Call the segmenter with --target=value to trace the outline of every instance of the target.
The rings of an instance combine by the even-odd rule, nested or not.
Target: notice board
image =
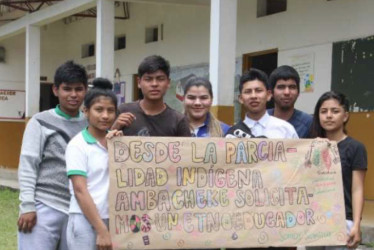
[[[344,94],[349,98],[350,104],[350,111],[374,111],[374,36],[369,36],[369,37],[333,43],[332,64],[332,83],[331,81],[332,90],[340,92]]]

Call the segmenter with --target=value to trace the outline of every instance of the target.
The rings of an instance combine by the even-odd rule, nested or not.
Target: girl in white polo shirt
[[[108,228],[108,202],[109,180],[108,157],[106,137],[108,129],[111,127],[116,117],[117,107],[117,100],[116,96],[112,91],[112,84],[108,79],[98,78],[93,81],[94,86],[86,95],[84,101],[84,111],[89,123],[88,127],[72,139],[69,143],[66,150],[66,160],[67,172],[70,182],[71,201],[69,211],[69,219],[67,229],[67,236],[68,246],[70,250],[97,249],[112,249],[111,237]]]

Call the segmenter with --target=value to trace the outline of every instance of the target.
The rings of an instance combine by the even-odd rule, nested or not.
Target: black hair
[[[313,121],[311,129],[311,138],[319,137],[326,138],[326,132],[322,127],[320,123],[319,115],[319,111],[323,103],[328,100],[333,99],[337,100],[339,104],[343,107],[344,111],[348,112],[349,110],[349,102],[345,95],[337,92],[331,91],[327,91],[329,92],[326,92],[321,96],[317,102],[315,107]],[[344,124],[343,130],[345,134],[346,132],[345,126],[348,121],[348,119]]]
[[[108,79],[102,78],[97,78],[93,80],[92,85],[93,83],[93,88],[90,89],[85,96],[84,101],[84,106],[88,109],[102,96],[110,98],[114,105],[117,112],[117,97],[112,90],[113,85],[112,84]]]
[[[88,80],[87,73],[85,69],[82,65],[74,63],[75,62],[71,60],[66,62],[58,67],[55,73],[54,80],[54,85],[58,88],[63,83],[69,84],[76,83],[83,83],[86,89]]]
[[[241,94],[243,87],[244,83],[248,82],[249,81],[258,80],[262,82],[268,91],[269,88],[268,83],[268,78],[266,74],[266,73],[261,70],[253,68],[252,68],[246,72],[241,76],[240,81],[239,87],[239,91]]]
[[[185,96],[189,89],[194,86],[198,87],[201,86],[205,87],[208,91],[210,95],[211,98],[213,98],[212,86],[209,80],[205,78],[201,77],[191,77],[187,82],[185,86],[184,87],[184,96]]]
[[[144,74],[149,73],[149,74],[154,73],[159,70],[163,71],[167,76],[169,79],[170,71],[170,65],[168,61],[162,57],[157,55],[153,55],[145,58],[140,64],[138,68],[138,77],[141,78]]]
[[[271,88],[272,92],[273,91],[275,87],[278,80],[286,80],[284,81],[291,79],[295,81],[297,86],[298,92],[300,92],[300,77],[298,73],[293,67],[286,65],[282,65],[274,70],[270,75],[269,78],[269,84]]]

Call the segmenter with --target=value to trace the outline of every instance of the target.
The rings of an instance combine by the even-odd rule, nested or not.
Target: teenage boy
[[[240,80],[239,89],[240,92],[239,97],[239,102],[244,105],[247,112],[244,121],[241,121],[233,126],[226,135],[226,137],[264,137],[276,139],[281,138],[298,138],[297,134],[292,125],[285,121],[269,115],[266,111],[266,104],[271,98],[271,94],[268,87],[268,81],[267,76],[263,71],[256,69],[250,69],[249,71],[243,74]]]
[[[160,56],[154,55],[145,58],[138,67],[138,86],[141,90],[144,97],[142,100],[131,103],[122,104],[119,108],[120,114],[112,128],[114,129],[123,130],[124,135],[147,136],[179,136],[190,137],[191,135],[188,122],[184,115],[174,110],[164,103],[163,98],[170,85],[170,63]]]
[[[269,114],[286,121],[290,123],[295,129],[300,139],[301,138],[308,138],[310,130],[312,123],[312,116],[306,113],[299,110],[295,109],[294,105],[299,95],[300,89],[300,78],[298,72],[292,67],[287,65],[283,65],[274,70],[269,77],[269,81],[271,88],[275,106],[274,105],[274,109],[269,109],[268,112]]]
[[[56,71],[54,79],[53,92],[59,101],[59,105],[52,109],[34,115],[27,124],[23,138],[18,172],[20,189],[20,215],[18,221],[18,249],[44,249],[48,250],[67,249],[66,236],[66,229],[70,197],[68,186],[68,178],[66,174],[65,155],[65,149],[70,139],[87,126],[86,119],[79,110],[87,89],[87,75],[85,69],[72,61],[68,61],[59,67]]]

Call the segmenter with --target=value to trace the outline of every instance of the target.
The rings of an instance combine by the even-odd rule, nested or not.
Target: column
[[[210,78],[213,88],[214,102],[213,100],[212,112],[216,115],[218,119],[229,124],[234,123],[234,92],[235,70],[236,42],[237,10],[237,0],[211,0],[210,34]]]
[[[106,0],[97,0],[97,13],[96,36],[96,77],[102,77],[107,78],[113,81],[114,75],[114,20],[115,14],[114,1]]]
[[[35,114],[39,112],[40,88],[40,27],[36,26],[28,25],[26,27],[26,63],[25,61],[26,69],[25,79],[26,101],[26,112],[25,116],[27,120]]]

